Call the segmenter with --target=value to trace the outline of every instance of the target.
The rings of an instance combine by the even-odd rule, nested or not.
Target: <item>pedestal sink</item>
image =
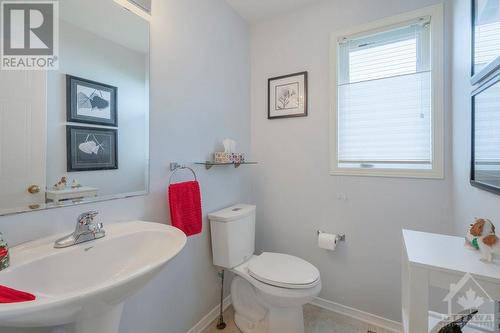
[[[0,273],[0,285],[36,294],[36,301],[8,304],[0,304],[0,327],[54,327],[66,325],[75,333],[117,333],[124,302],[128,297],[147,284],[150,279],[158,273],[167,262],[179,253],[186,243],[186,235],[176,228],[163,224],[136,221],[105,225],[107,237],[62,249],[54,249],[54,242],[60,235],[30,242],[11,248],[11,266]]]

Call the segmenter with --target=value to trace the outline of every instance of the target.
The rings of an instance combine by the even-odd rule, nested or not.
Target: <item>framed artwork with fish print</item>
[[[70,122],[76,122],[118,127],[117,102],[117,87],[77,77],[66,74],[67,121]]]
[[[67,125],[67,172],[118,169],[118,164],[117,129],[109,128],[88,127]]]
[[[268,79],[268,119],[273,119],[295,117],[303,117],[307,116],[307,92],[308,86],[307,78],[308,72],[301,72],[288,75],[281,76]]]

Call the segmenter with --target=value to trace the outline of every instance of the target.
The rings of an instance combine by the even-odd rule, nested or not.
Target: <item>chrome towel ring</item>
[[[197,176],[195,172],[192,168],[185,166],[179,166],[175,168],[169,178],[169,185],[173,184],[172,183],[172,179],[173,177],[176,173],[178,171],[187,169],[187,170],[191,171],[192,174],[194,178],[194,181],[197,181]]]

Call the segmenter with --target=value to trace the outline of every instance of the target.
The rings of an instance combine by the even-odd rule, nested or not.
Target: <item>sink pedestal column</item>
[[[74,324],[74,333],[94,333],[98,332],[115,333],[119,333],[119,326],[123,308],[124,303],[120,303],[108,311],[104,312],[100,314],[88,317],[78,318]]]

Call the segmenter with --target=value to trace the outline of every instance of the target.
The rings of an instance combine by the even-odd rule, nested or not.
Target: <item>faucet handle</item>
[[[93,222],[94,218],[100,213],[97,211],[91,211],[83,213],[78,217],[78,223],[82,225],[87,225]]]
[[[95,233],[100,232],[103,228],[103,223],[93,223],[95,224],[90,224],[89,226],[89,230]]]

